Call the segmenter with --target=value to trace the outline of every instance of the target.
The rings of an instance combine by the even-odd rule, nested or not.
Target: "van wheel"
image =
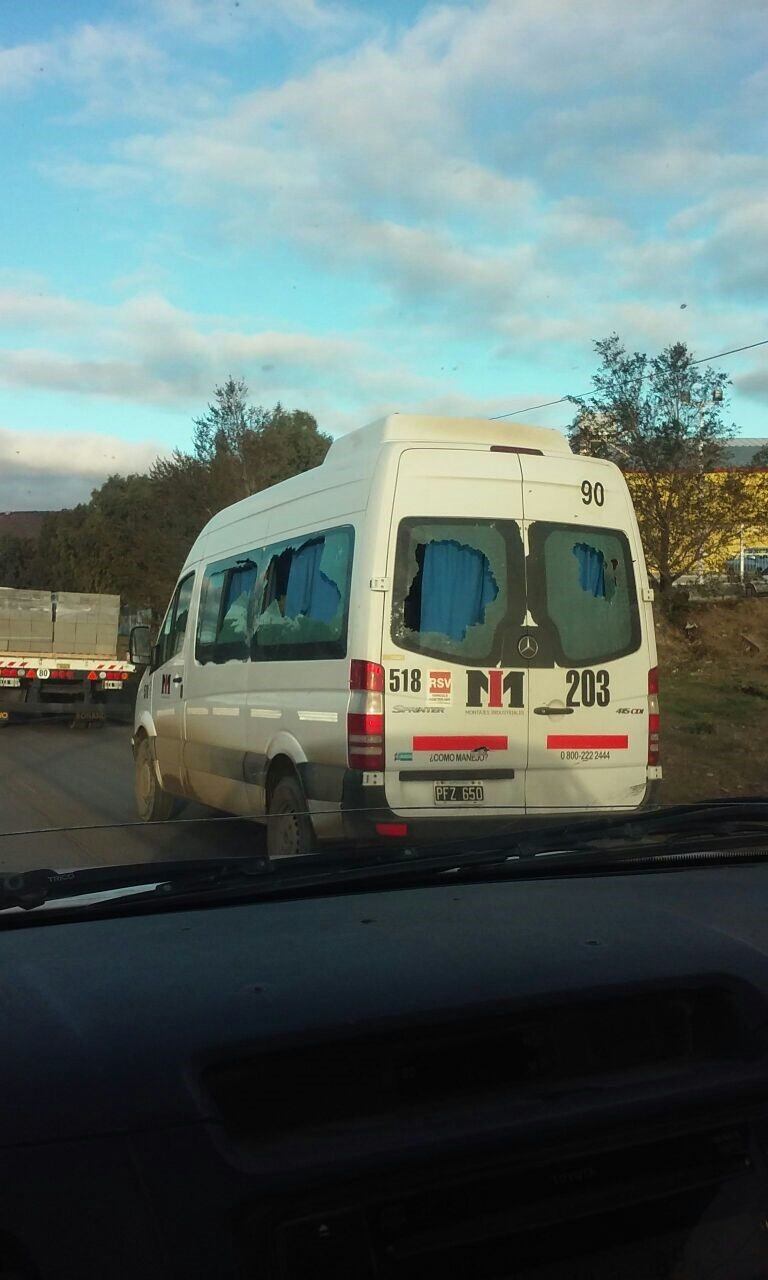
[[[279,779],[272,792],[268,806],[267,841],[267,851],[270,858],[298,855],[311,852],[315,845],[314,834],[302,788],[295,777],[287,775]]]
[[[134,789],[137,811],[141,820],[145,822],[167,820],[174,816],[178,806],[175,798],[163,790],[158,783],[155,765],[155,750],[150,738],[143,737],[137,747],[135,757],[135,778]]]

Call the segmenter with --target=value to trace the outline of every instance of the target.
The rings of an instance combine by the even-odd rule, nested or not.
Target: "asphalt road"
[[[184,807],[179,818],[197,821],[136,826],[129,725],[119,724],[73,729],[63,720],[0,726],[0,873],[44,866],[58,869],[130,862],[152,862],[167,858],[195,858],[215,856],[245,856],[264,849],[262,827],[241,820],[211,821],[212,812],[194,804]],[[125,824],[112,829],[74,830],[99,824]]]

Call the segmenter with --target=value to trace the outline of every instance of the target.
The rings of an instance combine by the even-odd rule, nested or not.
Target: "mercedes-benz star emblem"
[[[536,640],[533,636],[527,634],[522,636],[518,644],[518,652],[524,658],[532,658],[538,653],[538,644]]]

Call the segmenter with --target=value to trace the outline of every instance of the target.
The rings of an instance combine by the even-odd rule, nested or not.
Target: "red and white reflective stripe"
[[[21,675],[34,676],[39,667],[50,670],[65,669],[80,672],[87,672],[93,670],[108,672],[131,674],[136,670],[135,665],[127,661],[103,662],[96,662],[86,656],[80,657],[68,657],[55,655],[23,656],[0,655],[0,661],[4,668],[12,668]]]

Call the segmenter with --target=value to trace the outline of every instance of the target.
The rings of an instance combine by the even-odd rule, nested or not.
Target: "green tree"
[[[39,585],[50,589],[119,594],[125,605],[151,608],[156,616],[162,613],[192,543],[209,519],[224,506],[322,462],[331,440],[319,431],[313,415],[300,410],[288,411],[278,404],[271,411],[249,404],[245,382],[229,378],[223,387],[217,387],[206,415],[196,420],[192,454],[176,450],[170,458],[158,459],[146,475],[112,476],[94,490],[88,503],[49,515],[44,521],[30,573]]]
[[[34,541],[11,534],[5,534],[0,537],[0,586],[15,588],[28,588],[36,585],[34,579]]]
[[[575,451],[611,459],[623,469],[633,499],[649,568],[666,604],[675,581],[705,558],[722,556],[744,530],[763,522],[768,502],[768,478],[726,467],[727,449],[736,429],[724,421],[729,380],[725,374],[697,364],[684,343],[674,343],[652,358],[641,352],[628,353],[615,334],[594,344],[600,361],[590,396],[570,397],[577,410],[569,434]]]
[[[209,499],[216,510],[284,479],[320,464],[330,446],[331,438],[320,432],[315,418],[303,410],[285,410],[279,402],[271,411],[248,402],[248,388],[244,381],[230,376],[223,385],[217,387],[206,414],[196,420],[193,439],[194,457],[209,468]]]

